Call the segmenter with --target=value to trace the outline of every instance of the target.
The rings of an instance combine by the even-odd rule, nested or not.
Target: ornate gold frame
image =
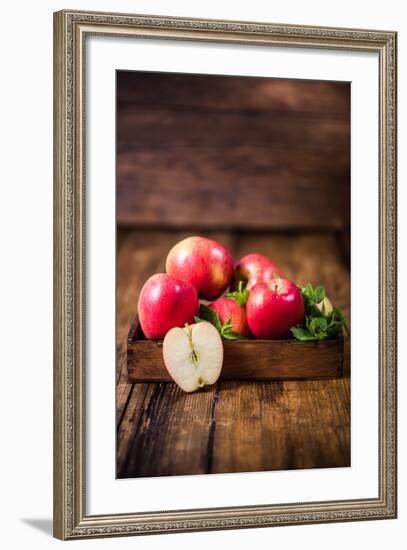
[[[54,320],[54,535],[61,539],[223,529],[355,520],[396,518],[396,224],[396,32],[298,26],[228,21],[222,21],[74,11],[61,11],[54,14]],[[85,259],[85,192],[83,98],[85,38],[92,34],[106,34],[118,36],[239,43],[370,51],[378,53],[379,67],[380,134],[379,139],[379,228],[379,313],[379,493],[378,498],[301,504],[246,506],[240,507],[94,516],[86,515],[84,425],[85,411]]]

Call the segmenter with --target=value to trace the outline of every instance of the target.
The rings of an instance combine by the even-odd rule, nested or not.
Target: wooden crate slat
[[[341,377],[343,372],[343,337],[334,340],[304,343],[291,340],[255,340],[223,341],[224,351],[224,358],[220,380],[272,380],[319,379]],[[153,341],[139,338],[143,336],[136,320],[131,330],[127,348],[127,364],[128,380],[132,382],[140,382],[153,381],[168,382],[172,381],[164,364],[162,352],[162,341]]]

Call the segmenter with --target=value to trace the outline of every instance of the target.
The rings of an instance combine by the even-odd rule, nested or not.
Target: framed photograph
[[[397,513],[396,436],[396,33],[391,31],[329,28],[60,10],[54,19],[54,536],[66,539],[395,518]]]

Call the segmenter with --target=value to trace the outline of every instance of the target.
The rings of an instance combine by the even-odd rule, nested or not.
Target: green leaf
[[[230,316],[223,325],[219,318],[218,313],[213,310],[209,307],[203,304],[200,304],[198,315],[194,318],[196,322],[200,322],[205,321],[210,322],[217,329],[220,334],[222,338],[229,340],[247,339],[236,332],[232,330],[234,325],[231,322],[232,318]]]
[[[201,321],[205,321],[209,322],[215,326],[220,333],[221,331],[222,325],[221,325],[218,314],[214,310],[207,306],[203,304],[200,304],[198,315],[198,317]]]
[[[247,339],[243,336],[234,331],[229,331],[227,332],[226,332],[222,335],[224,339],[229,340],[243,340]]]
[[[305,293],[308,298],[310,301],[314,301],[314,291],[313,287],[311,283],[308,283],[306,287],[305,288]]]
[[[327,320],[323,317],[315,317],[314,319],[313,317],[312,324],[313,324],[315,328],[314,330],[317,332],[322,332],[326,331],[327,327]]]
[[[316,304],[319,304],[325,297],[325,290],[323,287],[319,286],[315,288],[314,295],[314,299]]]
[[[301,327],[293,327],[290,329],[294,337],[298,340],[303,341],[313,340],[316,338],[308,332],[305,328]]]
[[[226,294],[226,297],[234,299],[238,304],[244,307],[246,304],[247,300],[249,296],[249,291],[246,287],[243,287],[243,281],[239,281],[237,290]]]
[[[342,313],[338,308],[334,308],[328,313],[326,309],[317,307],[326,297],[325,287],[319,286],[315,288],[309,283],[303,287],[299,287],[304,300],[305,316],[304,324],[291,328],[294,338],[302,341],[311,340],[324,340],[330,338],[335,338],[342,329],[343,326],[349,335],[349,332],[346,321]]]
[[[332,338],[336,336],[340,332],[342,328],[342,324],[335,324],[335,325],[328,327],[327,331],[326,332],[328,338]]]

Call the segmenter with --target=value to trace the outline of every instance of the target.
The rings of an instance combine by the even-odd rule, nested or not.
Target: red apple
[[[235,265],[233,277],[233,288],[237,288],[239,281],[246,283],[249,290],[258,283],[262,282],[266,283],[271,280],[277,275],[280,276],[282,275],[280,270],[270,259],[263,255],[258,253],[253,253],[247,255],[240,259],[238,263]]]
[[[225,290],[229,286],[233,270],[233,261],[232,256],[228,249],[216,241],[202,237],[194,236],[185,239],[177,243],[170,251],[167,257],[166,264],[166,270],[168,274],[174,277],[191,283],[196,289],[200,298],[211,300],[218,298]]]
[[[246,306],[247,320],[250,331],[256,338],[265,339],[283,339],[289,336],[291,327],[303,322],[304,318],[304,302],[300,291],[294,283],[285,279],[277,278],[267,283],[258,283],[251,290]]]
[[[223,324],[230,320],[230,324],[233,324],[231,330],[243,336],[249,337],[249,330],[244,306],[238,303],[234,298],[228,297],[224,297],[217,300],[208,305],[210,308],[217,312],[220,322]]]
[[[199,308],[199,303],[196,289],[190,283],[174,278],[167,274],[160,273],[152,276],[145,283],[141,291],[138,302],[138,312],[140,324],[144,334],[147,339],[158,339],[163,338],[170,329],[174,327],[182,327],[187,323],[193,323]]]

